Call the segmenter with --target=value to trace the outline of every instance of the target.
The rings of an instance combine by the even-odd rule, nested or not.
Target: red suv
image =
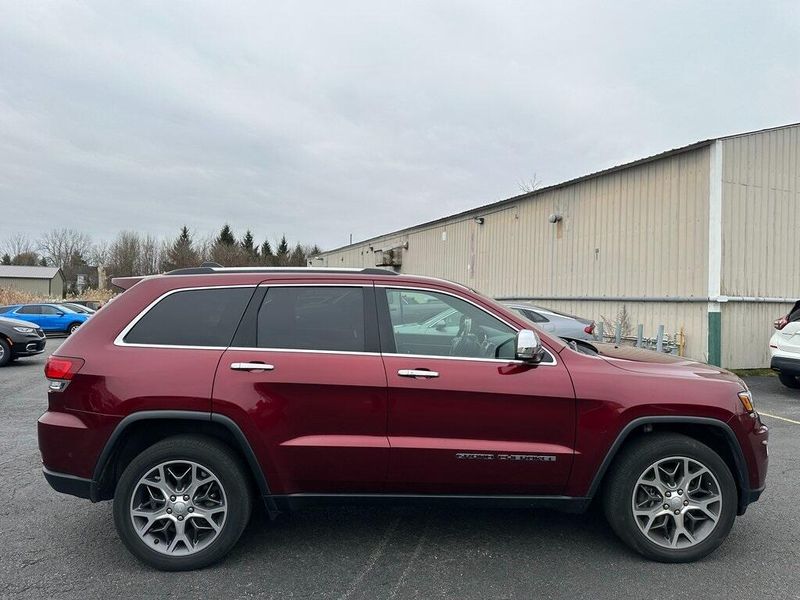
[[[260,497],[270,515],[320,501],[474,502],[583,511],[597,496],[616,535],[647,558],[670,562],[692,561],[708,554],[723,542],[735,520],[765,489],[768,434],[741,379],[723,369],[644,350],[549,337],[516,313],[461,285],[430,278],[399,275],[382,270],[238,269],[203,266],[151,277],[114,280],[127,290],[72,335],[47,362],[48,409],[37,424],[46,480],[57,490],[96,501],[113,499],[114,520],[121,539],[133,554],[158,569],[196,569],[222,558],[236,543],[248,521],[254,499]]]

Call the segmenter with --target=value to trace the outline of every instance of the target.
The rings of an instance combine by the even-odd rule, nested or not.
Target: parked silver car
[[[541,329],[563,338],[592,340],[595,326],[595,321],[563,313],[532,304],[521,302],[516,303],[508,302],[502,302],[505,306],[520,314]]]

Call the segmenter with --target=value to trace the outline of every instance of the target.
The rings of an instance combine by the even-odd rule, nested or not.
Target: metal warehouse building
[[[755,368],[769,365],[768,343],[774,319],[783,314],[800,295],[800,124],[796,124],[707,140],[327,252],[308,261],[310,266],[351,267],[391,265],[400,272],[442,277],[468,285],[496,298],[532,300],[542,305],[599,320],[603,316],[614,319],[623,305],[633,323],[643,323],[647,332],[663,324],[667,332],[685,331],[685,355],[730,368]]]
[[[43,298],[62,298],[64,290],[64,278],[60,269],[56,267],[26,266],[12,266],[0,265],[0,288],[7,288],[19,290]]]

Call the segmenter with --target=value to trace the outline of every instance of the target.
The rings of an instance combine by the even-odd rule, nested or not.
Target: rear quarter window
[[[155,345],[228,347],[247,304],[255,290],[252,286],[246,288],[226,288],[185,290],[172,293],[162,299],[142,316],[125,335],[123,339],[124,343]]]

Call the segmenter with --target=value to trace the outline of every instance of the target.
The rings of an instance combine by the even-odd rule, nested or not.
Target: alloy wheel
[[[177,460],[162,463],[151,469],[137,482],[131,498],[130,515],[135,531],[148,547],[161,553],[173,556],[184,556],[193,554],[207,547],[217,539],[224,526],[227,515],[227,500],[224,488],[214,473],[202,465],[191,461]]]
[[[676,549],[688,548],[697,545],[707,538],[715,528],[721,516],[723,498],[719,482],[710,469],[697,460],[688,457],[675,456],[659,460],[648,467],[637,480],[632,493],[632,507],[634,518],[641,533],[651,541],[665,548]]]

